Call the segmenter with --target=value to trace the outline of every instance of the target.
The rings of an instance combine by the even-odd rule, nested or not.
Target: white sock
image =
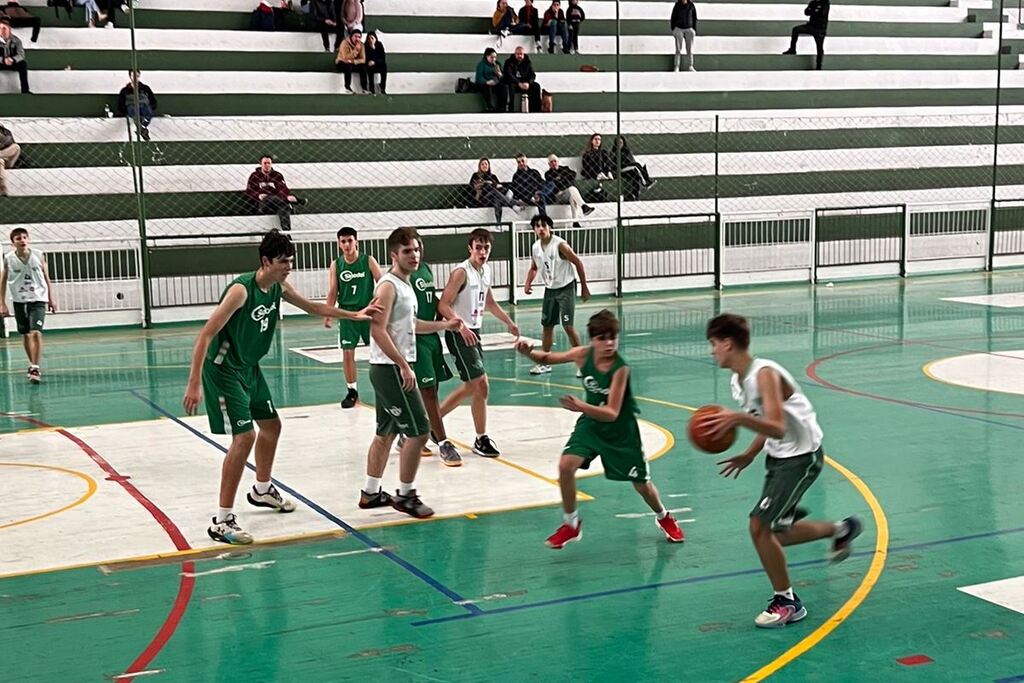
[[[348,382],[347,384],[347,388],[349,389],[356,390],[357,388],[357,382]]]
[[[363,491],[369,495],[373,495],[377,493],[381,490],[381,478],[374,477],[367,475],[366,482]]]
[[[38,369],[40,365],[36,364],[30,363],[30,369]]]
[[[216,518],[216,522],[219,523],[226,521],[228,515],[233,514],[233,507],[220,507],[217,514]]]
[[[415,486],[413,482],[408,483],[400,482],[399,491],[399,495],[408,496],[411,491],[414,490]]]
[[[662,520],[663,519],[669,515],[668,511],[665,509],[663,507],[661,511],[656,513],[656,516],[658,520]]]
[[[775,595],[780,595],[785,597],[791,600],[795,599],[792,587],[790,587],[782,591],[774,591]]]
[[[573,528],[578,528],[580,521],[578,511],[574,511],[571,513],[563,513],[563,520],[565,524],[570,526]]]
[[[831,538],[835,538],[841,535],[847,531],[847,524],[843,521],[839,521],[834,523],[834,531]]]
[[[262,482],[257,480],[255,483],[254,488],[257,493],[261,495],[266,494],[269,490],[271,483],[270,481]]]
[[[476,436],[477,439],[480,439],[486,436],[486,434],[478,433]]]

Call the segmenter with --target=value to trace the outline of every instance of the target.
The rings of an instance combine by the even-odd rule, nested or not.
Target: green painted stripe
[[[297,53],[271,53],[254,60],[251,53],[148,51],[138,54],[141,70],[224,71],[276,71],[334,73],[333,56],[323,52]],[[938,70],[993,69],[997,59],[992,55],[829,55],[828,62],[829,70]],[[33,70],[61,70],[69,66],[76,70],[128,70],[131,54],[127,51],[105,51],[73,52],[57,50],[34,50],[30,56]],[[772,71],[794,69],[793,57],[784,55],[697,55],[695,64],[703,71]],[[424,71],[454,73],[463,71],[469,74],[478,59],[472,55],[389,54],[388,69],[392,73]],[[616,55],[570,55],[541,53],[529,55],[538,73],[576,71],[583,64],[595,65],[602,71],[616,71]],[[624,72],[669,71],[673,65],[672,54],[660,55],[622,55],[619,69]],[[1000,61],[1003,68],[1017,68],[1017,54],[1004,54]]]
[[[875,191],[890,192],[905,190],[985,186],[993,180],[991,166],[958,168],[938,168],[721,176],[718,185],[720,198]],[[464,184],[396,188],[320,189],[299,193],[309,200],[308,212],[323,213],[399,211],[441,211],[468,205]],[[133,195],[77,196],[51,197],[7,197],[0,223],[68,222],[135,219],[137,208]],[[155,193],[146,195],[147,219],[183,217],[252,215],[241,189],[237,192],[186,193]],[[656,186],[644,193],[644,200],[679,200],[714,197],[715,182],[712,176],[662,178]],[[998,184],[1024,184],[1024,165],[1000,167]]]

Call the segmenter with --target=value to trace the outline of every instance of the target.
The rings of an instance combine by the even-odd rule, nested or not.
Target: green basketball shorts
[[[647,462],[645,458],[638,424],[635,418],[627,422],[599,423],[582,415],[578,420],[572,434],[563,449],[563,455],[572,455],[584,459],[583,469],[588,469],[590,464],[595,458],[600,457],[604,468],[606,478],[610,480],[644,482],[650,479]]]
[[[823,467],[824,459],[823,449],[819,447],[815,452],[787,458],[776,458],[766,455],[766,475],[760,500],[750,513],[750,517],[757,517],[771,526],[772,531],[781,532],[788,530],[793,523],[794,511],[802,496],[818,477]]]
[[[430,429],[428,419],[421,395],[417,389],[407,392],[402,388],[401,375],[397,366],[388,364],[371,364],[369,375],[375,394],[376,420],[376,435],[381,436],[404,434],[409,438],[428,434]]]
[[[217,434],[240,434],[253,430],[253,420],[271,419],[277,417],[277,412],[273,404],[269,388],[259,366],[254,366],[241,370],[226,368],[207,361],[203,365],[202,380],[205,405],[211,432]]]
[[[412,366],[417,378],[419,388],[426,389],[437,387],[440,383],[452,378],[453,374],[445,361],[440,336],[435,333],[416,335],[416,348],[417,358]]]

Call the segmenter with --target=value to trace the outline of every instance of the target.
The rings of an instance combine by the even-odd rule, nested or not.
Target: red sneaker
[[[683,531],[676,520],[669,514],[661,520],[656,519],[658,527],[664,532],[668,541],[674,543],[681,543],[685,541],[685,536]]]
[[[561,525],[546,541],[546,545],[553,549],[561,549],[567,544],[579,540],[582,536],[582,524],[581,520],[575,528],[567,524]]]

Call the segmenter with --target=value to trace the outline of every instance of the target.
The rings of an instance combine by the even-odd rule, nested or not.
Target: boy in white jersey
[[[862,522],[852,515],[839,522],[814,521],[803,519],[807,512],[797,506],[802,496],[818,477],[823,465],[822,434],[812,405],[789,373],[773,361],[753,358],[749,352],[750,330],[747,320],[739,315],[722,314],[709,321],[706,333],[713,357],[719,366],[732,371],[731,386],[733,395],[744,412],[723,411],[705,421],[707,434],[720,435],[738,426],[752,430],[758,435],[744,453],[719,462],[722,476],[738,476],[763,449],[766,453],[766,478],[759,502],[750,513],[750,534],[763,566],[773,586],[774,595],[767,608],[755,618],[755,625],[762,628],[778,628],[805,618],[808,613],[792,589],[783,547],[823,539],[833,540],[829,557],[834,564],[850,556],[852,541],[862,532]]]
[[[537,215],[530,222],[537,238],[532,247],[532,260],[524,285],[524,294],[531,295],[533,282],[539,273],[545,287],[541,318],[542,330],[542,351],[549,352],[552,346],[555,325],[561,323],[572,348],[581,346],[580,338],[574,327],[574,319],[577,275],[581,286],[581,295],[584,303],[591,297],[583,264],[571,247],[565,240],[552,234],[553,222],[548,215]],[[551,372],[550,365],[538,363],[530,370],[530,374],[537,375]]]
[[[359,508],[372,508],[389,506],[416,518],[433,516],[433,510],[421,502],[416,492],[414,480],[430,429],[428,418],[412,366],[417,360],[416,334],[457,328],[463,322],[457,318],[444,321],[426,321],[417,319],[417,298],[410,282],[410,274],[418,269],[421,256],[421,241],[413,228],[398,228],[388,237],[388,247],[392,260],[392,268],[377,281],[374,303],[383,310],[371,323],[370,358],[370,379],[374,388],[377,420],[376,434],[370,446],[367,457],[367,482],[360,495]],[[395,498],[382,490],[381,482],[392,443],[399,433],[406,436],[400,455],[399,489]]]
[[[469,258],[456,266],[451,273],[438,305],[439,314],[446,319],[460,319],[465,322],[456,329],[447,331],[445,335],[448,348],[454,359],[463,384],[446,397],[441,406],[442,417],[450,413],[467,397],[472,396],[471,408],[476,435],[472,452],[484,457],[498,457],[500,452],[486,433],[487,417],[488,379],[484,368],[480,337],[484,311],[489,311],[507,326],[508,332],[518,338],[520,333],[518,327],[496,302],[491,291],[491,277],[488,262],[493,238],[488,230],[479,227],[471,232],[468,239]]]
[[[15,228],[10,235],[13,251],[5,255],[0,273],[0,316],[5,317],[10,313],[6,303],[6,292],[9,284],[14,310],[17,329],[22,336],[24,348],[30,362],[27,374],[28,380],[35,385],[42,381],[39,366],[41,356],[42,336],[46,312],[56,312],[56,305],[45,259],[42,253],[29,247],[29,232],[24,228]]]

